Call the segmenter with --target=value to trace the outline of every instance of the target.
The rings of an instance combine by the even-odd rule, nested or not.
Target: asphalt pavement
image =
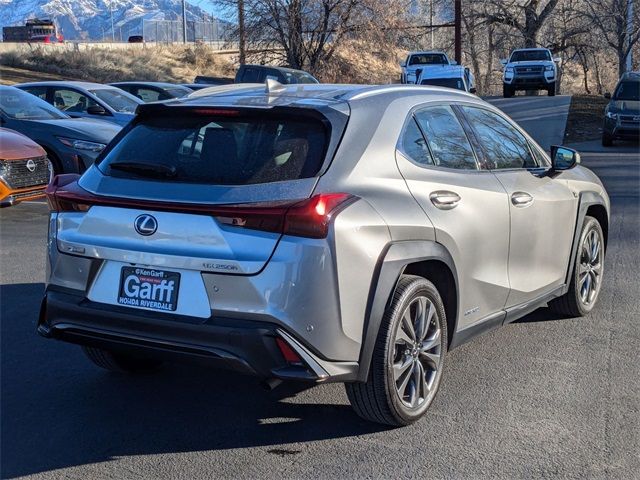
[[[640,155],[637,143],[602,149],[595,143],[582,144],[583,163],[601,176],[612,196],[612,214],[603,288],[597,308],[587,318],[563,319],[543,308],[515,323],[482,336],[450,353],[440,391],[425,419],[407,428],[391,429],[364,423],[350,409],[342,385],[324,385],[305,390],[287,389],[263,390],[254,379],[188,365],[173,365],[152,376],[134,377],[105,373],[85,360],[78,347],[40,338],[34,329],[44,281],[47,208],[42,204],[24,204],[0,211],[1,416],[0,463],[2,477],[102,479],[121,478],[544,478],[640,478],[640,309],[638,301],[640,286]],[[569,99],[562,96],[494,100],[546,146],[561,142]]]

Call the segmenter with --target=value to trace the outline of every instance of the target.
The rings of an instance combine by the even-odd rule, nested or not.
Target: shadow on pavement
[[[365,434],[385,429],[360,420],[348,405],[290,403],[280,398],[294,387],[267,392],[252,378],[189,365],[170,366],[153,375],[135,377],[104,372],[90,364],[77,346],[40,338],[34,331],[43,284],[0,285],[2,329],[1,334],[2,367],[1,376],[1,474],[3,478],[32,474],[72,466],[108,461],[113,457],[174,452],[213,450],[276,445]],[[281,456],[280,450],[274,449],[271,453]]]

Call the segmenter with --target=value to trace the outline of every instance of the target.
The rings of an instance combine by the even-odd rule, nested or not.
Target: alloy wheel
[[[406,308],[396,332],[393,356],[393,376],[397,394],[404,405],[412,409],[420,407],[429,397],[437,377],[442,351],[441,332],[436,307],[426,296],[421,296],[414,299]]]
[[[591,229],[585,236],[582,243],[580,253],[578,269],[578,292],[580,300],[585,306],[591,305],[595,300],[600,287],[602,271],[602,240],[600,235],[596,229]]]

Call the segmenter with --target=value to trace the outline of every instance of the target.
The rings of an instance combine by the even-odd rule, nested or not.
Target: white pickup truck
[[[515,49],[511,54],[509,59],[500,60],[504,67],[503,74],[503,96],[506,98],[512,97],[517,90],[547,90],[549,96],[554,96],[556,92],[557,68],[556,63],[559,59],[553,58],[549,49],[542,48]]]
[[[471,93],[476,93],[474,81],[474,76],[468,68],[458,65],[450,65],[435,69],[424,69],[420,74],[416,83],[419,85],[428,85],[446,87],[465,91]]]
[[[425,51],[423,52],[410,52],[404,61],[400,62],[401,70],[401,83],[406,84],[417,84],[422,73],[427,70],[440,69],[458,64],[454,61],[450,61],[448,57],[444,52],[438,51]]]

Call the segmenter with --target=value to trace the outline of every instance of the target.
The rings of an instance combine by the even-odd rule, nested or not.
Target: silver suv
[[[583,316],[595,306],[601,286],[609,217],[609,199],[597,176],[579,164],[578,153],[556,146],[550,159],[532,139],[500,111],[472,95],[443,88],[400,86],[279,86],[270,81],[265,85],[225,86],[161,104],[142,105],[137,116],[83,176],[58,175],[47,192],[50,206],[48,283],[37,328],[42,336],[78,343],[97,365],[111,370],[139,372],[153,369],[166,359],[192,358],[260,377],[272,386],[285,379],[343,383],[358,415],[375,422],[405,426],[421,417],[436,395],[448,351],[479,334],[515,320],[547,303],[563,315]]]

